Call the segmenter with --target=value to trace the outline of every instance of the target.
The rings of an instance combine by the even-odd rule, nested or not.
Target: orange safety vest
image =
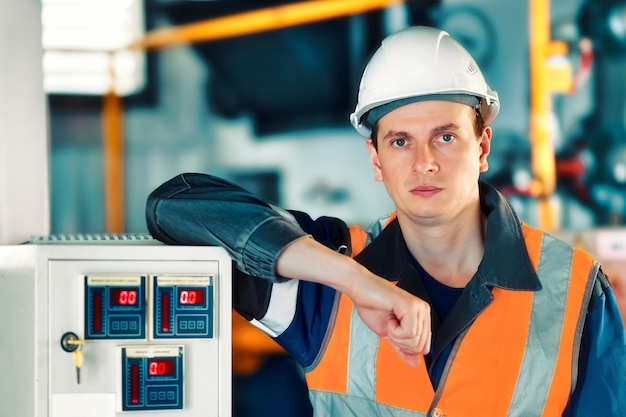
[[[577,377],[578,349],[591,289],[599,266],[589,255],[535,229],[522,225],[529,255],[542,285],[539,291],[514,291],[498,288],[492,288],[493,301],[456,340],[437,390],[433,388],[423,357],[417,368],[411,368],[402,361],[390,345],[366,327],[347,296],[341,295],[330,339],[319,363],[306,373],[311,401],[317,416],[445,416],[449,417],[504,416],[561,416],[575,387]]]

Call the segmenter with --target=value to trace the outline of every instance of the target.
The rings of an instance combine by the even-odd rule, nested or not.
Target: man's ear
[[[370,156],[370,162],[374,170],[374,180],[382,182],[383,178],[382,177],[382,172],[379,158],[377,150],[371,138],[367,139],[366,143]]]
[[[488,163],[488,155],[490,154],[492,134],[492,130],[490,126],[485,126],[483,129],[482,135],[479,141],[479,147],[481,148],[480,161],[479,159],[480,169],[481,173],[488,171],[489,166]]]

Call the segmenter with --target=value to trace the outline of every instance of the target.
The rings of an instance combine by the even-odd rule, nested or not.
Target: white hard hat
[[[470,54],[445,31],[430,27],[415,26],[400,31],[386,37],[367,65],[361,80],[356,108],[350,116],[351,123],[359,133],[366,137],[370,137],[372,124],[364,120],[363,116],[372,109],[397,101],[399,105],[415,101],[434,99],[455,101],[471,105],[469,98],[476,97],[476,103],[480,103],[480,112],[485,124],[492,123],[499,111],[498,94],[488,86],[477,64]]]

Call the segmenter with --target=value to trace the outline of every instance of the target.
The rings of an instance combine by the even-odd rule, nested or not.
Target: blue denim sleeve
[[[275,264],[278,257],[285,247],[295,240],[308,234],[288,221],[264,202],[251,193],[225,180],[206,174],[185,173],[168,180],[149,195],[146,206],[146,220],[149,232],[155,238],[167,244],[194,245],[216,245],[225,248],[242,272],[274,282],[283,281],[275,272]]]
[[[614,293],[610,287],[606,287],[603,292],[595,301],[592,308],[588,314],[583,332],[580,355],[578,383],[563,417],[611,416],[616,417],[626,416],[626,336],[623,322],[616,301]]]

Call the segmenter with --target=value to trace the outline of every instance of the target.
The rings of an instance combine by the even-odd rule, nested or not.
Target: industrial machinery
[[[0,246],[0,309],[3,318],[0,322],[0,416],[57,417],[173,416],[188,417],[231,416],[231,319],[231,289],[232,261],[223,249],[215,247],[166,246],[146,236],[105,235],[64,239],[53,237],[37,238],[26,244],[13,246]]]

